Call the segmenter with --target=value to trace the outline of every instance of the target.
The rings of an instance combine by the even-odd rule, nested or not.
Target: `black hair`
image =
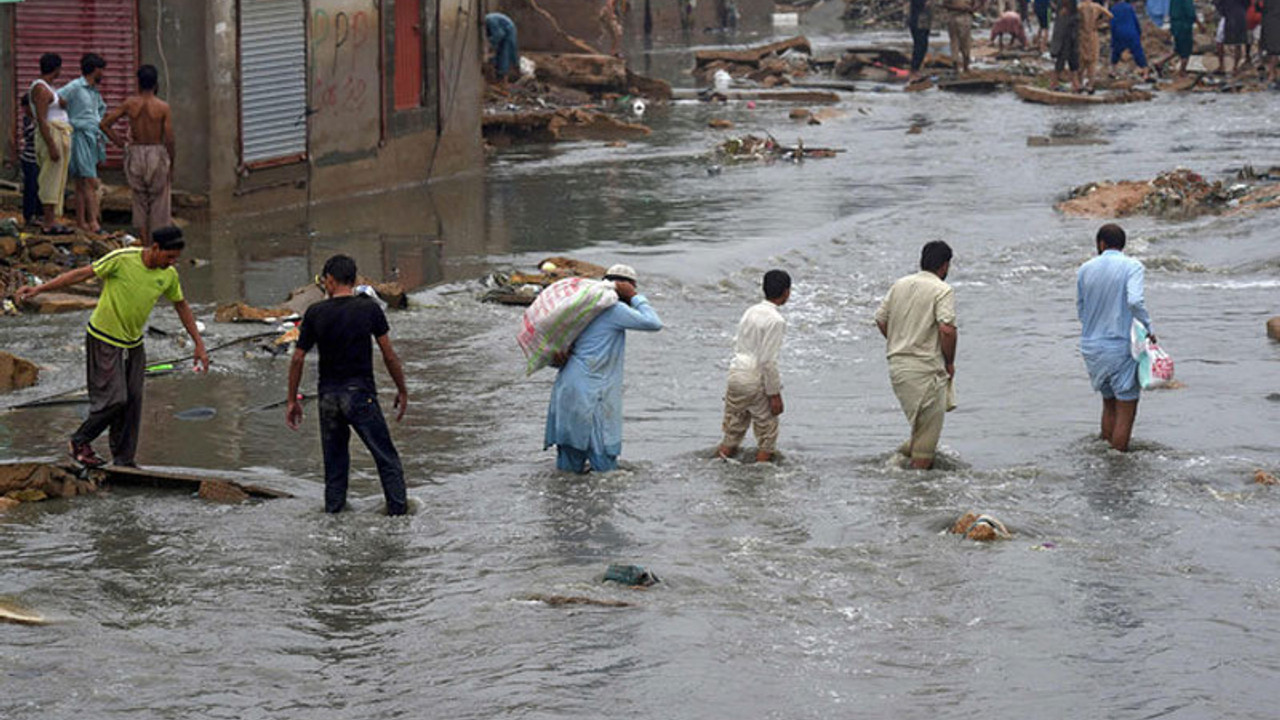
[[[144,64],[138,69],[137,74],[138,84],[140,89],[146,91],[146,90],[155,91],[158,85],[158,72],[155,66],[148,64]]]
[[[351,286],[355,284],[357,277],[357,267],[355,261],[347,255],[339,254],[331,257],[324,263],[321,276],[330,276],[339,284],[345,286]]]
[[[1102,226],[1098,231],[1096,237],[1096,241],[1103,243],[1105,247],[1119,250],[1124,248],[1126,243],[1126,233],[1118,224],[1110,223]]]
[[[634,286],[638,286],[638,282],[631,278],[618,275],[606,275],[601,279],[608,281],[621,281],[630,283]]]
[[[764,294],[766,299],[773,300],[779,298],[791,288],[791,278],[787,272],[779,269],[774,269],[765,273],[762,284]]]
[[[46,53],[41,56],[39,61],[41,74],[48,74],[57,70],[61,67],[63,63],[60,55],[56,53]]]
[[[922,250],[920,264],[921,270],[936,272],[952,259],[953,255],[952,250],[945,241],[935,240],[925,244]]]
[[[154,244],[162,250],[182,250],[185,246],[182,230],[175,226],[166,226],[157,229],[152,232],[152,240]]]
[[[105,68],[107,64],[106,60],[94,53],[88,53],[82,56],[80,64],[82,75],[90,75],[95,70],[101,68]]]

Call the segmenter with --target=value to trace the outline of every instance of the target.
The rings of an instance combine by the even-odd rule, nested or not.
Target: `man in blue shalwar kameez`
[[[662,328],[662,322],[645,297],[636,292],[636,272],[627,265],[615,265],[606,272],[605,279],[614,281],[620,302],[600,314],[579,335],[568,354],[556,359],[560,369],[553,387],[548,410],[544,447],[558,446],[557,468],[563,471],[586,472],[587,466],[596,471],[604,472],[616,469],[622,441],[622,394],[626,330],[657,331]]]
[[[484,17],[485,31],[490,45],[494,53],[492,62],[499,81],[506,80],[513,71],[519,73],[519,58],[517,44],[517,32],[515,23],[508,16],[501,13],[489,13]]]

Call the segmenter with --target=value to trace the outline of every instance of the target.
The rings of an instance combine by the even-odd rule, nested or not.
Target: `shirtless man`
[[[150,244],[152,230],[172,225],[170,193],[175,153],[174,135],[170,105],[156,96],[158,77],[156,68],[151,65],[142,65],[137,72],[139,91],[103,118],[99,126],[114,144],[126,148],[124,169],[133,200],[133,225],[137,228],[144,243]],[[113,130],[113,126],[123,115],[128,117],[130,142],[126,144]]]

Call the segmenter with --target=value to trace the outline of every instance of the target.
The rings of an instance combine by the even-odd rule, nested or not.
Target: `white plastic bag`
[[[1174,377],[1174,364],[1172,358],[1155,342],[1150,339],[1146,327],[1135,319],[1131,327],[1131,354],[1138,363],[1138,379],[1142,390],[1169,386]]]
[[[557,353],[568,349],[590,322],[602,312],[619,302],[613,282],[577,277],[569,277],[558,281],[542,290],[524,313],[521,328],[517,335],[517,341],[526,356],[526,374],[530,374],[549,364]]]

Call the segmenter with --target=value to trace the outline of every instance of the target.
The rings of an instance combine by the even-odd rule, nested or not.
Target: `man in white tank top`
[[[57,221],[62,213],[67,180],[72,130],[64,102],[58,95],[52,84],[60,76],[62,60],[56,53],[45,53],[40,60],[41,76],[30,86],[29,99],[37,126],[36,141],[37,162],[40,168],[38,178],[39,196],[43,209],[42,231],[47,234],[69,234],[71,230]]]

